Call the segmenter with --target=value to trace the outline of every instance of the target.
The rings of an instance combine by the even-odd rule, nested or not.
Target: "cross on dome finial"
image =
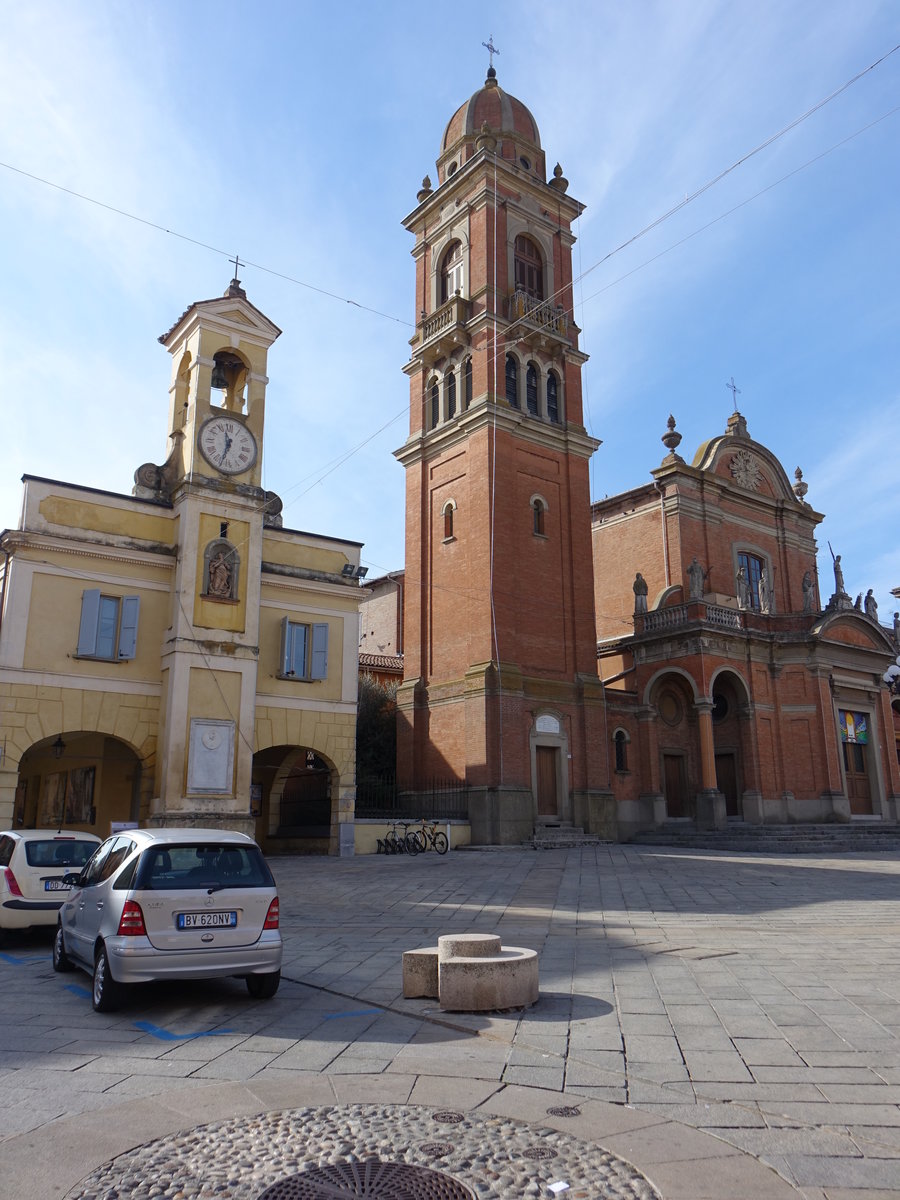
[[[238,278],[238,272],[240,264],[238,255],[236,254],[234,259],[227,260],[231,263],[233,263],[235,268],[232,282],[240,282]]]
[[[736,386],[733,376],[732,376],[729,383],[724,386],[733,392],[732,393],[735,413],[738,412],[736,396],[741,393],[741,389]]]
[[[494,54],[499,55],[500,51],[493,45],[492,34],[490,34],[488,42],[482,42],[483,47],[489,50],[489,73],[494,73],[493,62],[493,58]]]

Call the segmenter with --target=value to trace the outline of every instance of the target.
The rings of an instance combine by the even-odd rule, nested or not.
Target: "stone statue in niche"
[[[704,593],[704,586],[708,573],[703,568],[695,555],[687,569],[687,573],[689,582],[689,600],[701,600]]]
[[[740,566],[736,574],[736,584],[738,607],[745,610],[751,608],[751,601],[750,586],[745,567]]]
[[[869,588],[866,594],[864,602],[864,608],[867,615],[874,620],[878,621],[878,606],[873,593],[873,589]]]
[[[813,581],[811,573],[808,569],[803,576],[802,585],[802,610],[804,614],[812,613],[813,597]]]
[[[228,599],[232,598],[232,568],[225,553],[221,549],[210,559],[207,595]]]
[[[774,601],[773,588],[769,575],[768,569],[764,567],[761,572],[758,586],[760,610],[763,614],[771,614],[774,610],[773,599]]]
[[[635,614],[642,614],[648,612],[648,605],[647,601],[648,591],[648,584],[640,572],[637,571],[633,585],[634,599],[634,610]]]

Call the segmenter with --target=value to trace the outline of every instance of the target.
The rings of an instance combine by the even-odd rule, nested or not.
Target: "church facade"
[[[252,834],[269,850],[352,851],[360,545],[283,527],[279,497],[261,486],[268,350],[281,331],[251,303],[235,278],[222,298],[193,303],[160,340],[172,356],[167,459],[138,468],[132,495],[104,492],[82,485],[26,476],[21,526],[4,532],[0,648],[3,755],[0,765],[0,826],[66,825],[106,835],[116,824],[225,826]]]

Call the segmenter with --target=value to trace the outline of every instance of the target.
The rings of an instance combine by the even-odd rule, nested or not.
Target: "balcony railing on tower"
[[[536,299],[520,289],[516,289],[509,297],[508,315],[510,320],[519,322],[522,326],[526,341],[528,333],[535,333],[557,340],[568,340],[568,318],[563,307],[550,302]]]
[[[458,345],[465,344],[469,339],[464,329],[470,313],[470,303],[457,292],[431,315],[423,318],[419,327],[420,345],[422,349],[427,349],[431,357],[436,359],[449,352]]]

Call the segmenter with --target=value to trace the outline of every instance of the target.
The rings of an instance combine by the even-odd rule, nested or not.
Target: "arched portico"
[[[720,667],[713,673],[710,683],[712,702],[710,713],[712,729],[716,788],[725,797],[726,818],[734,820],[755,816],[758,806],[751,804],[751,812],[744,812],[744,793],[750,791],[753,796],[758,795],[753,744],[749,688],[741,674],[730,667]]]
[[[256,839],[268,853],[339,854],[339,813],[340,775],[335,765],[313,748],[300,746],[274,746],[255,753],[253,761],[251,791],[251,807],[256,820]]]

